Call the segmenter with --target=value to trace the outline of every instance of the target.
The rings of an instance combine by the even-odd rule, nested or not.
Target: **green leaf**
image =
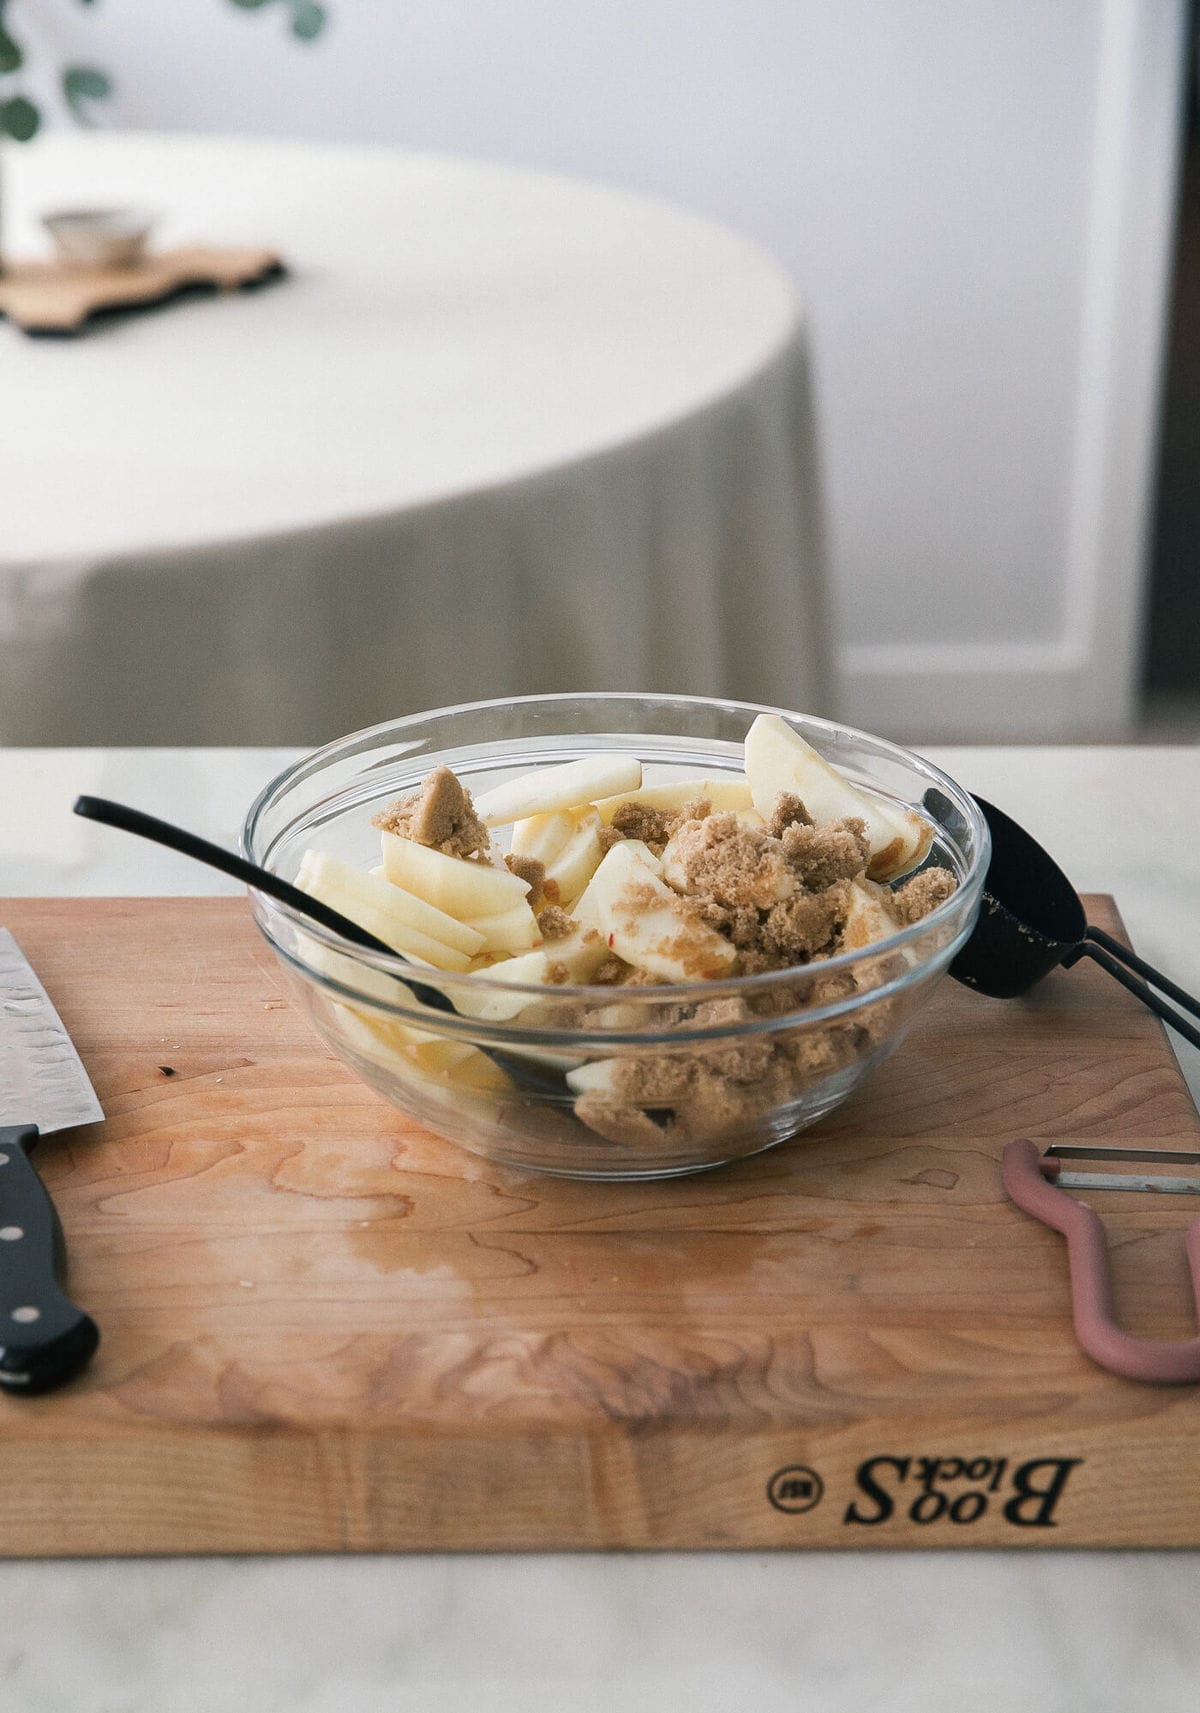
[[[18,43],[0,25],[0,74],[9,73],[19,69],[23,62],[23,53]]]
[[[327,15],[324,8],[314,0],[293,0],[292,32],[300,40],[309,41],[318,36],[324,28],[327,20]]]
[[[30,140],[37,132],[40,126],[41,118],[38,108],[25,96],[15,96],[0,104],[0,130],[14,141],[23,142]]]
[[[105,98],[112,93],[112,83],[105,73],[94,67],[74,66],[64,69],[62,76],[62,87],[64,98],[78,122],[87,125],[94,123],[86,103]]]

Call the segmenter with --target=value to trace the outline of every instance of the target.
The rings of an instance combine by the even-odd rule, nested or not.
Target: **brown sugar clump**
[[[777,958],[784,965],[803,963],[833,953],[849,908],[849,882],[840,881],[814,894],[799,893],[775,905],[768,914],[762,930],[763,949]]]
[[[647,844],[656,854],[660,854],[670,835],[675,818],[673,814],[636,801],[629,801],[619,805],[611,819],[611,827],[620,833],[622,837],[640,840]]]
[[[563,938],[570,934],[576,925],[564,909],[552,904],[546,906],[537,916],[538,927],[544,941],[552,941]]]
[[[957,888],[957,879],[949,869],[934,867],[923,870],[893,890],[889,901],[891,909],[902,924],[909,925],[921,919],[946,900]]]
[[[813,824],[811,816],[801,798],[794,793],[784,792],[778,796],[766,830],[775,838],[781,838],[785,830],[792,825],[809,826]]]
[[[504,862],[510,873],[523,881],[530,887],[530,897],[536,897],[541,893],[545,880],[545,866],[539,859],[510,853],[505,855]]]
[[[446,854],[464,857],[486,852],[489,847],[489,834],[473,807],[470,796],[450,769],[442,766],[429,773],[417,791],[397,799],[372,818],[372,825],[379,829],[441,851]]]
[[[614,956],[609,956],[604,960],[593,974],[591,980],[592,984],[599,985],[613,985],[622,981],[628,971],[628,966],[624,964],[622,960]]]
[[[864,821],[855,817],[823,825],[793,824],[784,827],[779,836],[789,866],[802,886],[809,891],[820,891],[839,881],[851,879],[866,869],[870,849]]]
[[[735,813],[725,812],[697,821],[687,820],[676,831],[670,848],[690,891],[727,908],[751,907],[765,911],[795,890],[796,882],[786,862],[780,842],[759,830],[742,825]]]

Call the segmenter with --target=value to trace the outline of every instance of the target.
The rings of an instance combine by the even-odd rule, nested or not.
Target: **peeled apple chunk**
[[[596,799],[639,788],[642,776],[641,762],[637,758],[620,754],[597,754],[572,762],[535,771],[499,785],[475,798],[474,807],[484,824],[490,828],[535,816],[593,803]]]
[[[905,806],[880,800],[859,790],[777,715],[758,715],[745,739],[745,765],[756,809],[769,818],[781,793],[791,793],[801,798],[816,824],[855,816],[865,821],[870,848],[869,874],[874,880],[889,880],[904,874],[921,862],[932,844],[933,828],[924,818]]]
[[[738,955],[734,946],[714,930],[689,916],[684,902],[623,842],[607,852],[587,891],[600,930],[610,950],[625,961],[669,982],[688,982],[717,978],[731,973]]]
[[[529,884],[505,870],[444,853],[388,832],[381,833],[384,875],[388,881],[463,922],[473,917],[498,915],[526,902]]]
[[[420,901],[409,899],[388,882],[357,869],[327,853],[306,850],[295,880],[299,888],[371,933],[399,953],[419,958],[436,968],[457,972],[467,970],[472,955],[484,947],[483,934],[445,916],[456,946],[424,930],[436,925],[443,912],[431,911],[426,916],[409,908]],[[414,918],[423,925],[415,927]]]
[[[618,809],[628,801],[647,808],[665,811],[679,810],[689,803],[703,799],[709,802],[714,812],[750,809],[752,805],[752,792],[749,780],[742,777],[703,778],[665,782],[613,795],[596,801],[594,805],[604,825],[609,825]]]

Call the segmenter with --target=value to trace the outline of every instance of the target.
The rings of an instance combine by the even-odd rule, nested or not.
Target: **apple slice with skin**
[[[687,804],[702,799],[708,800],[715,812],[751,809],[753,798],[749,779],[739,776],[729,776],[664,782],[617,794],[597,800],[594,805],[604,825],[610,825],[617,810],[624,804],[630,802],[649,808],[665,811],[679,810]]]
[[[629,846],[632,841],[624,841],[608,851],[588,888],[599,929],[611,951],[627,962],[669,982],[690,982],[716,978],[733,973],[738,951],[723,936],[687,914],[684,903]]]
[[[490,828],[538,815],[589,804],[599,798],[639,788],[641,781],[641,762],[635,757],[612,753],[591,755],[576,761],[534,771],[496,786],[476,797],[474,807],[484,824]]]
[[[388,832],[381,833],[384,875],[390,882],[461,921],[499,914],[527,901],[529,884],[505,870],[441,852]]]
[[[868,873],[875,880],[892,880],[918,865],[927,853],[934,837],[931,824],[909,807],[868,795],[847,779],[777,715],[758,715],[745,739],[745,767],[753,791],[754,807],[769,819],[781,793],[791,793],[801,798],[816,824],[857,816],[865,821],[870,849]]]

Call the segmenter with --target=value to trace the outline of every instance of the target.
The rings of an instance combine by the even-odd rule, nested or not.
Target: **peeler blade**
[[[1057,1169],[1057,1162],[1066,1159],[1104,1161],[1200,1164],[1200,1152],[1096,1145],[1050,1144],[1043,1157],[1042,1171],[1061,1187],[1108,1191],[1125,1191],[1200,1195],[1200,1176],[1171,1176],[1122,1171],[1089,1172]]]

